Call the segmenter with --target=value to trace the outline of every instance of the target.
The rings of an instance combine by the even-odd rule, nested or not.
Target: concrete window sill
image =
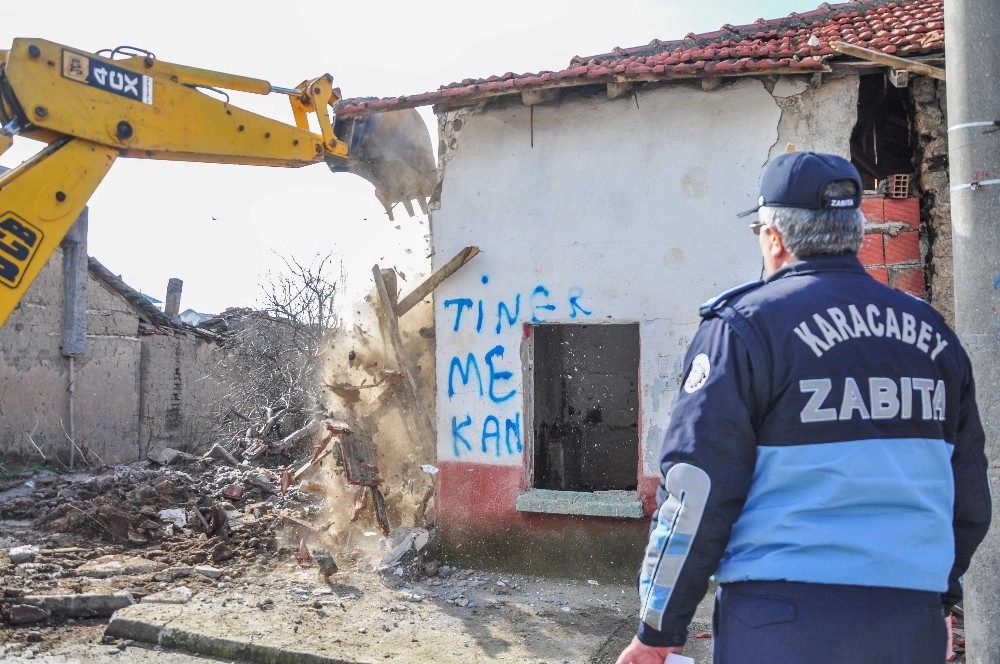
[[[635,491],[620,491],[578,492],[537,489],[531,489],[519,495],[516,500],[516,510],[523,512],[582,515],[618,518],[628,518],[639,519],[644,517],[642,502]]]

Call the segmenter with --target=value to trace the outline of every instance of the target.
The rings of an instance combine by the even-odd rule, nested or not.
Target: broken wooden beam
[[[298,482],[301,477],[310,469],[312,468],[328,456],[333,452],[333,448],[328,448],[320,454],[307,462],[296,471],[292,476],[293,481]]]
[[[479,248],[474,246],[466,247],[419,285],[408,295],[397,303],[394,308],[397,317],[401,317],[414,306],[422,300],[447,278],[479,253]]]
[[[372,269],[384,316],[379,317],[385,321],[398,368],[402,371],[407,380],[413,407],[417,410],[418,415],[415,419],[427,430],[423,432],[426,437],[425,444],[435,444],[434,424],[429,414],[420,401],[416,381],[405,354],[396,312],[391,305],[391,300],[386,289],[379,266],[376,264]],[[455,269],[461,266],[464,262],[459,261]],[[478,253],[478,249],[473,247],[474,251],[473,256]],[[428,281],[435,279],[434,274]],[[445,274],[441,280],[449,276]],[[449,263],[455,262],[454,258]],[[442,272],[444,268],[437,273]]]
[[[942,81],[946,80],[945,69],[886,54],[852,44],[839,42],[830,42],[830,47],[838,52],[892,68],[905,70],[915,74],[925,75]]]

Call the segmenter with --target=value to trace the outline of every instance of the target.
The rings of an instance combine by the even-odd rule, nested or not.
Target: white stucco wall
[[[796,80],[780,80],[773,96],[774,80],[737,79],[707,93],[696,83],[657,87],[615,100],[566,92],[560,101],[529,107],[516,103],[444,117],[445,169],[439,207],[431,213],[434,269],[468,245],[479,246],[481,253],[435,291],[438,460],[521,466],[530,436],[522,380],[522,322],[639,322],[641,342],[641,424],[644,467],[648,474],[656,474],[655,458],[680,378],[685,350],[699,322],[698,305],[721,290],[761,276],[761,261],[755,240],[735,213],[753,205],[764,164],[788,145],[847,154],[856,101],[857,78],[850,77],[815,87]],[[474,365],[465,381],[456,365],[467,371],[471,354]]]

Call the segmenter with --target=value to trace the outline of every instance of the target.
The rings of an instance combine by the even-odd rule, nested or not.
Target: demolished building
[[[851,1],[708,33],[573,59],[565,70],[468,79],[419,95],[360,102],[337,111],[346,116],[431,104],[438,118],[440,185],[430,207],[434,268],[473,245],[482,253],[433,291],[436,367],[437,523],[442,550],[457,560],[578,575],[631,578],[639,561],[658,481],[657,453],[682,376],[684,351],[700,320],[699,304],[728,287],[760,277],[762,267],[756,246],[734,214],[752,205],[764,167],[776,155],[792,149],[830,152],[850,157],[865,177],[866,235],[860,258],[874,278],[927,300],[953,320],[945,107],[943,6],[941,0]]]

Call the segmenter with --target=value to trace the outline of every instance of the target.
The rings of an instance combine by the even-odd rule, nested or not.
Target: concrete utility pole
[[[1000,386],[1000,123],[1000,21],[994,0],[944,0],[947,71],[947,113],[954,255],[956,330],[971,356],[976,378],[978,400],[985,430],[991,480],[994,487],[994,524],[965,577],[965,611],[966,661],[970,664],[994,664],[1000,660],[1000,527],[996,523],[1000,515],[996,502],[1000,494],[1000,402],[997,391]]]

